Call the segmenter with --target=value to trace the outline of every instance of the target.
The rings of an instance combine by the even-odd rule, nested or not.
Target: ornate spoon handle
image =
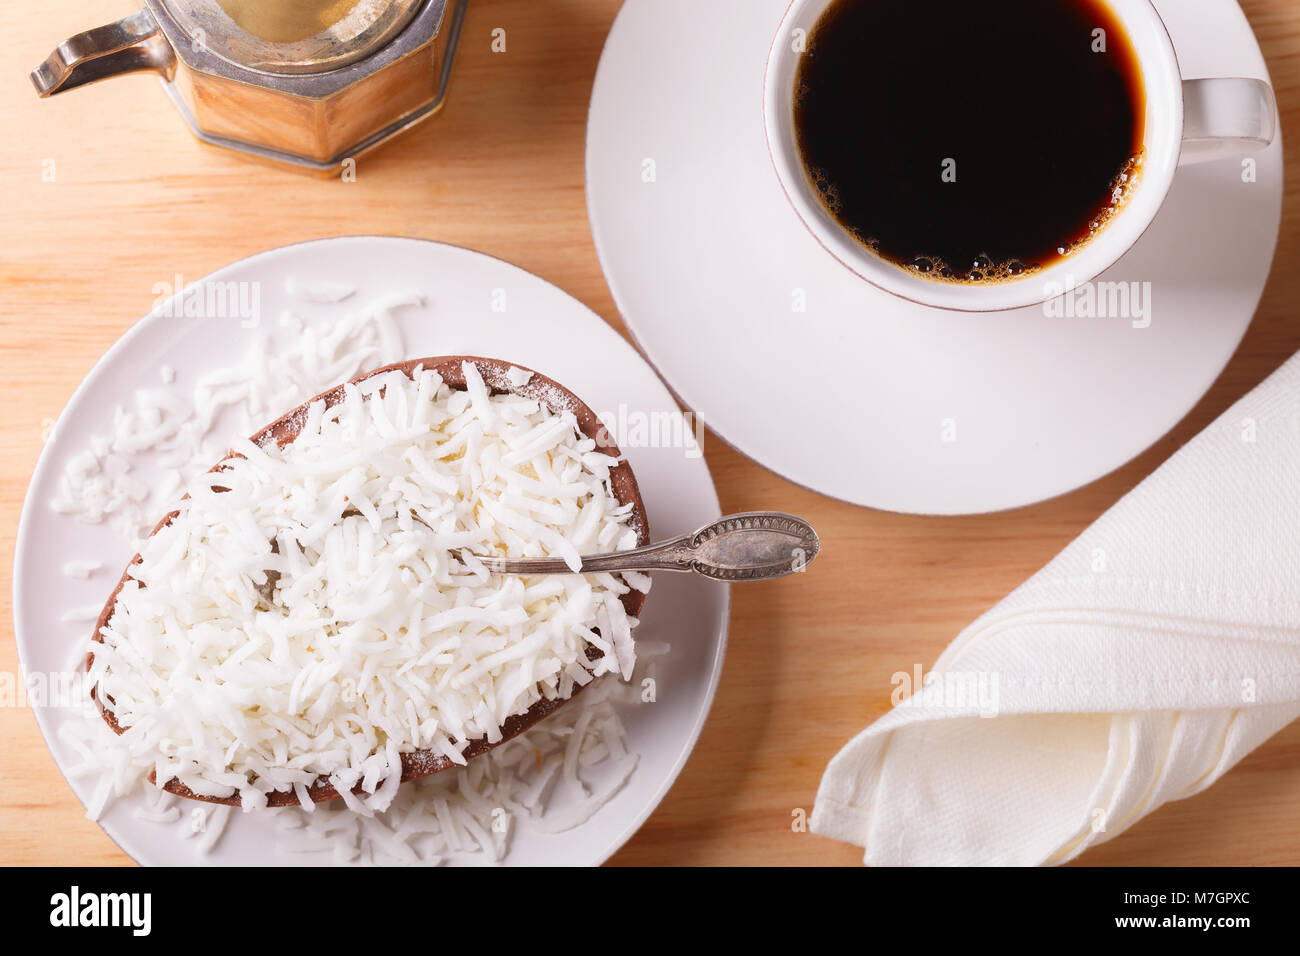
[[[818,555],[820,544],[815,530],[804,519],[778,512],[750,512],[723,517],[688,535],[630,550],[582,557],[581,573],[664,570],[693,572],[723,581],[747,581],[764,580],[802,571]],[[495,558],[476,556],[490,572],[509,574],[566,574],[575,572],[560,558]]]

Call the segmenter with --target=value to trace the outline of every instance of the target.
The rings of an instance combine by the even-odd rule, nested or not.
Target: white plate
[[[387,292],[417,290],[428,294],[426,307],[396,312],[410,357],[459,353],[497,357],[532,367],[569,387],[599,413],[616,412],[621,402],[630,412],[677,413],[671,396],[639,355],[593,312],[544,280],[486,255],[432,242],[386,237],[345,237],[284,247],[243,260],[213,274],[206,281],[260,282],[262,315],[277,316],[289,305],[285,279],[355,284],[359,292],[339,310]],[[92,625],[63,623],[65,610],[103,602],[132,553],[131,545],[105,527],[88,526],[54,513],[48,506],[67,461],[110,421],[112,412],[143,381],[154,384],[159,366],[173,365],[181,382],[241,360],[249,340],[238,319],[204,320],[167,318],[155,312],[135,325],[99,362],[67,405],[38,463],[25,503],[16,547],[14,597],[17,644],[25,676],[58,673],[87,639]],[[627,785],[587,823],[565,833],[545,837],[522,829],[514,833],[508,864],[599,864],[628,839],[662,799],[686,761],[706,717],[720,674],[725,649],[729,599],[727,587],[686,575],[657,575],[636,637],[670,642],[673,650],[659,665],[657,703],[642,705],[626,716],[629,747],[640,759]],[[718,515],[719,504],[705,461],[678,448],[624,448],[638,478],[655,537],[688,532]],[[123,800],[100,820],[108,834],[132,857],[144,864],[181,865],[196,862],[192,842],[132,817],[133,801]],[[244,865],[302,863],[303,856],[277,854],[269,814],[236,814],[207,863]],[[68,712],[49,706],[36,708],[37,720],[60,767],[71,758],[55,731]],[[86,581],[65,578],[62,565],[73,557],[102,561],[105,569]],[[493,311],[505,292],[506,312]],[[83,803],[90,795],[77,783]]]
[[[1139,244],[1101,280],[1152,282],[1151,327],[1137,330],[1129,319],[1046,318],[1041,309],[974,315],[929,309],[894,298],[860,280],[826,253],[803,227],[782,193],[765,145],[762,107],[764,63],[788,0],[627,0],[610,33],[597,74],[588,122],[586,191],[596,247],[616,302],[640,346],[678,396],[734,447],[792,481],[848,502],[901,512],[948,514],[994,511],[1032,503],[1072,490],[1115,469],[1151,445],[1189,411],[1215,380],[1245,332],[1266,282],[1280,222],[1283,167],[1280,140],[1257,156],[1257,182],[1243,183],[1238,160],[1180,169],[1165,207]],[[1268,76],[1249,24],[1232,0],[1157,1],[1174,41],[1184,76]],[[794,311],[801,294],[807,311]]]

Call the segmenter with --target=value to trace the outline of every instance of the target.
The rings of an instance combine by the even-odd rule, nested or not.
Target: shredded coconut
[[[60,621],[69,623],[82,622],[92,622],[96,621],[103,606],[86,605],[80,608],[75,608],[65,612],[60,617]]]
[[[512,836],[520,826],[543,833],[559,833],[585,822],[625,786],[638,761],[627,749],[625,728],[619,712],[638,703],[639,680],[656,675],[656,658],[667,651],[667,645],[641,643],[635,681],[627,685],[608,678],[596,682],[576,700],[530,730],[462,768],[440,773],[404,786],[386,812],[368,818],[330,804],[318,805],[312,813],[293,808],[275,816],[281,847],[294,854],[332,854],[335,861],[389,865],[438,863],[457,853],[480,853],[499,861],[505,857]],[[565,769],[565,753],[574,747],[581,755],[570,772]]]
[[[533,372],[531,371],[512,366],[507,371],[507,379],[514,388],[521,388],[529,383],[533,377]]]
[[[259,331],[243,363],[205,376],[194,386],[176,385],[176,372],[168,365],[159,370],[165,389],[140,389],[129,406],[117,409],[111,429],[96,435],[66,469],[55,509],[83,522],[110,522],[130,551],[152,529],[155,518],[174,504],[185,484],[225,452],[224,435],[242,434],[366,368],[399,361],[405,354],[392,310],[422,298],[406,294],[343,316],[315,314],[311,307],[283,315],[277,327]],[[436,863],[456,854],[475,853],[502,860],[519,828],[550,830],[573,819],[557,820],[555,806],[589,816],[622,785],[636,758],[628,752],[621,712],[638,701],[637,680],[654,673],[654,660],[668,645],[640,643],[632,684],[620,684],[612,677],[597,679],[573,701],[528,731],[467,764],[400,787],[386,811],[354,812],[340,802],[274,811],[279,849],[344,863]],[[205,820],[210,809],[168,794],[145,779],[152,763],[137,761],[86,698],[80,713],[65,713],[57,734],[74,757],[63,767],[70,778],[88,782],[87,816],[97,820],[116,799],[131,798],[136,821],[174,830],[178,838],[195,835],[193,808],[203,807]],[[301,302],[339,302],[353,294],[348,287],[313,288],[293,283],[289,288]],[[230,825],[228,812],[193,845],[199,856],[210,851]],[[100,562],[69,562],[64,571],[72,577],[97,573]],[[611,522],[598,532],[601,550],[614,546],[619,529]],[[585,727],[576,762],[564,761],[577,726]],[[85,659],[80,647],[69,671],[79,670]],[[629,574],[625,582],[640,591],[646,583]]]
[[[64,563],[63,572],[66,577],[77,579],[87,579],[102,568],[102,563],[97,561],[75,560]]]
[[[186,481],[203,471],[223,449],[226,434],[247,434],[291,408],[367,369],[401,361],[405,357],[392,312],[401,306],[422,304],[421,295],[392,296],[328,323],[314,323],[301,328],[256,328],[245,361],[204,374],[187,390],[167,386],[176,379],[170,366],[162,366],[163,387],[137,389],[130,404],[115,408],[111,428],[92,436],[88,446],[67,463],[52,507],[58,512],[94,524],[107,521],[135,547],[152,529],[158,517],[172,505]]]
[[[177,780],[199,795],[240,799],[246,808],[265,806],[268,793],[327,780],[341,792],[360,786],[364,808],[381,811],[391,802],[402,769],[400,754],[425,749],[460,764],[471,741],[500,741],[502,724],[543,700],[566,699],[594,677],[616,671],[629,678],[635,658],[629,619],[619,598],[630,589],[615,575],[521,577],[483,574],[456,558],[457,554],[576,557],[613,524],[620,549],[637,545],[630,504],[620,504],[610,486],[609,469],[615,462],[579,431],[572,411],[557,415],[531,398],[489,392],[474,364],[465,362],[466,389],[451,389],[431,370],[390,371],[347,386],[338,405],[313,402],[293,443],[235,444],[236,456],[195,482],[172,520],[146,541],[95,648],[89,678],[135,752],[154,752],[157,782]]]

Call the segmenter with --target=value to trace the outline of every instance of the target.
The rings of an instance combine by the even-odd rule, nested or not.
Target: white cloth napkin
[[[813,832],[863,846],[868,865],[1033,865],[1061,863],[1121,832],[1164,803],[1202,791],[1267,738],[1300,715],[1300,353],[1111,508],[1041,571],[962,632],[941,656],[915,703],[903,702],[858,735],[832,760],[823,779],[810,823]]]

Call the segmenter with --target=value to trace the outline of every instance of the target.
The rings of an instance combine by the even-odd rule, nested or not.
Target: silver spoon
[[[698,573],[714,579],[729,581],[751,581],[771,579],[802,571],[819,554],[819,538],[809,523],[800,518],[780,512],[747,512],[723,517],[690,534],[633,549],[581,557],[581,573],[666,570]],[[575,573],[561,558],[501,558],[474,555],[490,572],[522,575]]]

